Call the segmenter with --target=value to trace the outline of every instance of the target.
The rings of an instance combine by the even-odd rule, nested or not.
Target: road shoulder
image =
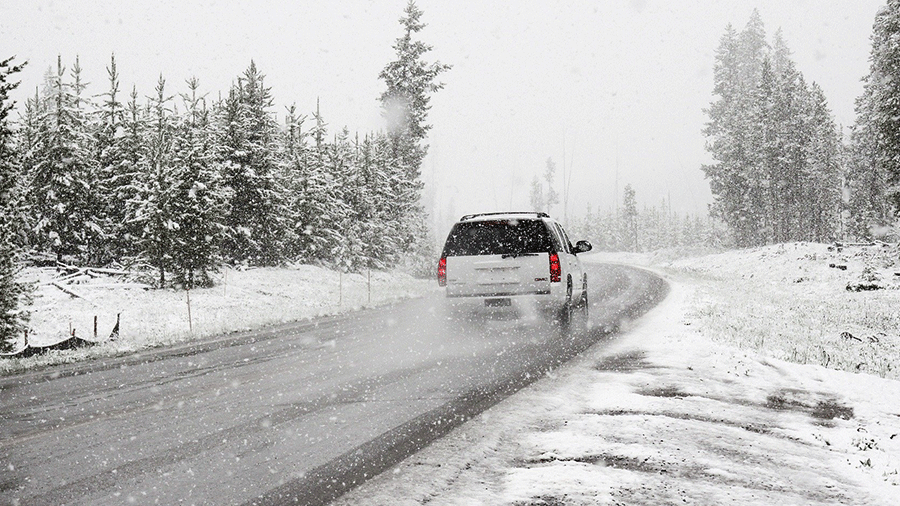
[[[669,297],[645,317],[623,325],[622,332],[592,348],[562,368],[501,403],[370,482],[339,499],[335,504],[661,504],[665,503],[808,504],[894,504],[900,489],[897,473],[900,458],[900,411],[883,400],[900,398],[900,382],[768,359],[752,352],[714,343],[701,336],[687,316],[694,292],[690,285],[669,280],[672,287]]]

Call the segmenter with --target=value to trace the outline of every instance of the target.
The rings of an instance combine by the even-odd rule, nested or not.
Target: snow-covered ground
[[[850,248],[829,251],[825,245],[795,244],[671,261],[662,256],[593,257],[597,259],[643,263],[668,278],[673,290],[662,304],[607,343],[599,344],[559,370],[499,404],[407,460],[337,501],[339,505],[426,504],[480,505],[679,504],[900,504],[900,382],[893,378],[896,368],[873,371],[889,378],[779,360],[788,349],[818,346],[860,361],[869,358],[868,345],[896,345],[900,292],[886,280],[884,290],[864,293],[871,298],[862,300],[845,286],[856,281],[868,264],[893,277],[895,249]],[[800,336],[787,336],[810,321],[822,322]],[[788,358],[811,363],[814,354],[787,353]],[[745,315],[730,328],[720,320]],[[848,331],[866,342],[839,336]],[[785,347],[778,341],[786,337],[794,339]],[[807,305],[807,299],[822,301],[818,306]],[[836,261],[848,270],[828,266]],[[836,307],[848,314],[832,315]]]
[[[688,258],[672,254],[591,256],[589,261],[611,261],[642,265],[663,275],[673,287],[667,300],[644,317],[623,326],[623,331],[464,425],[336,502],[341,505],[408,504],[558,505],[593,504],[900,504],[900,275],[898,248],[878,245],[837,248],[816,244],[792,244]],[[107,336],[118,312],[122,314],[121,339],[89,349],[21,360],[0,360],[0,374],[45,363],[78,360],[90,355],[126,353],[140,348],[347,310],[435,290],[434,283],[391,273],[373,273],[370,304],[367,278],[302,265],[291,269],[228,270],[215,288],[190,292],[192,331],[188,328],[186,292],[108,286],[110,279],[83,279],[81,284],[64,285],[84,296],[77,299],[46,283],[55,272],[31,272],[43,282],[36,295],[32,341],[40,345],[64,338],[72,325],[79,336],[92,337],[93,315],[98,315],[100,338]],[[847,286],[874,285],[880,290],[852,292]]]
[[[79,361],[92,357],[125,354],[141,349],[281,323],[306,319],[389,303],[399,299],[418,296],[438,288],[433,280],[417,279],[400,272],[342,273],[310,265],[299,265],[285,268],[225,269],[217,274],[216,287],[187,292],[180,290],[146,290],[136,283],[123,282],[119,276],[83,275],[59,284],[77,297],[50,283],[66,276],[53,269],[28,269],[22,276],[37,283],[32,309],[30,345],[42,346],[60,342],[74,332],[77,337],[100,341],[99,345],[74,351],[57,352],[26,359],[0,359],[0,374],[56,363]],[[120,319],[119,339],[108,340],[118,315]],[[97,317],[97,338],[94,337],[94,317]]]

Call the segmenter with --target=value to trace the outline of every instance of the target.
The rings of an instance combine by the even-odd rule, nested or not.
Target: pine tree
[[[716,99],[707,110],[710,120],[704,131],[709,140],[707,147],[716,162],[703,167],[716,201],[710,210],[728,225],[740,247],[795,240],[824,240],[832,238],[838,216],[836,200],[841,188],[839,143],[836,130],[821,89],[814,85],[810,89],[794,64],[780,30],[775,34],[773,46],[768,47],[759,14],[755,10],[746,28],[739,35],[729,25],[721,41],[716,57],[714,94]]]
[[[900,46],[896,43],[900,35],[900,0],[889,0],[876,16],[871,37],[870,70],[865,79],[864,93],[857,101],[857,121],[853,131],[850,178],[851,200],[850,205],[856,232],[863,237],[870,237],[873,230],[890,224],[900,216],[900,100]]]
[[[404,34],[395,41],[396,59],[385,66],[379,75],[386,85],[386,89],[380,97],[383,114],[388,123],[388,136],[392,150],[393,161],[400,170],[395,174],[401,178],[397,183],[396,202],[402,242],[406,243],[413,254],[409,259],[417,264],[411,267],[424,273],[431,271],[432,242],[428,237],[425,214],[420,202],[423,185],[421,181],[421,165],[429,147],[424,142],[431,127],[427,122],[431,95],[444,87],[437,79],[439,75],[449,70],[450,66],[439,62],[429,63],[422,59],[433,47],[413,38],[426,26],[421,20],[423,14],[413,0],[409,0],[400,21]]]
[[[559,203],[559,195],[554,186],[556,169],[556,166],[552,158],[547,158],[544,175],[547,186],[547,192],[544,201],[548,214],[551,212],[553,206]]]
[[[107,69],[109,81],[109,90],[101,95],[103,102],[97,114],[98,120],[94,135],[98,176],[97,194],[102,207],[99,218],[106,233],[104,243],[100,251],[100,263],[106,263],[115,259],[127,250],[124,224],[125,220],[125,187],[131,183],[133,171],[128,170],[130,164],[125,146],[126,138],[126,109],[119,99],[119,77],[114,54]]]
[[[405,33],[394,42],[397,59],[387,64],[378,76],[385,81],[387,88],[380,97],[384,115],[388,122],[388,132],[396,154],[401,158],[409,172],[408,179],[417,180],[420,176],[421,162],[427,151],[427,146],[421,145],[431,127],[427,122],[427,115],[430,108],[430,95],[442,89],[445,84],[435,81],[440,74],[450,69],[450,66],[439,62],[429,63],[423,60],[424,55],[432,50],[431,46],[412,37],[427,26],[420,20],[423,14],[413,0],[409,0],[404,12],[405,16],[399,20]]]
[[[211,126],[210,115],[199,92],[199,79],[193,78],[187,81],[189,91],[181,96],[185,109],[184,115],[176,120],[172,151],[173,188],[170,203],[172,230],[172,268],[176,275],[176,281],[187,289],[212,285],[211,271],[216,268],[219,257],[219,247],[227,229],[224,220],[229,195],[221,183],[220,168],[216,161],[217,146]]]
[[[230,209],[226,221],[231,231],[225,241],[225,250],[232,262],[248,262],[255,265],[273,265],[284,259],[284,235],[289,226],[284,185],[279,179],[278,141],[279,137],[278,126],[270,110],[273,102],[270,89],[264,86],[264,77],[253,61],[230,91],[224,107],[225,123],[224,138],[220,141],[223,147],[223,181],[231,193]]]
[[[535,175],[531,183],[531,187],[529,199],[530,205],[532,210],[538,212],[544,212],[546,203],[544,196],[543,187],[539,177]]]
[[[315,124],[308,133],[297,130],[289,170],[289,187],[291,196],[289,216],[291,216],[289,231],[293,232],[294,244],[292,250],[296,258],[302,261],[328,264],[334,260],[331,256],[336,244],[340,243],[340,232],[337,219],[343,214],[344,204],[339,195],[340,183],[334,180],[329,167],[329,147],[326,141],[327,133],[327,126],[318,108],[313,116]],[[306,146],[306,138],[312,138],[315,146]]]
[[[636,198],[636,193],[630,184],[626,184],[623,194],[623,210],[621,214],[624,233],[626,250],[634,252],[639,251],[638,236],[638,214]]]
[[[827,242],[838,238],[842,195],[842,169],[841,162],[843,158],[842,147],[838,130],[827,104],[823,90],[814,82],[810,94],[809,108],[810,128],[810,139],[804,150],[804,156],[808,163],[807,185],[803,194],[803,214],[808,218],[807,241]]]
[[[745,29],[739,33],[728,25],[716,53],[713,91],[716,99],[706,111],[710,119],[703,132],[709,139],[707,147],[716,162],[703,167],[715,199],[710,212],[720,217],[734,230],[740,246],[752,245],[758,241],[760,225],[760,183],[754,158],[760,151],[763,141],[761,125],[756,124],[761,110],[758,94],[767,46],[759,13],[754,12]]]
[[[142,186],[145,176],[144,171],[147,166],[140,163],[149,156],[150,132],[150,111],[139,103],[139,95],[134,85],[126,105],[122,123],[122,136],[119,142],[122,157],[112,180],[107,183],[109,189],[115,192],[108,197],[111,206],[119,207],[113,219],[112,230],[114,236],[115,257],[121,260],[135,258],[141,254],[140,239],[143,235],[143,225],[140,220],[135,221],[129,211],[138,207],[141,202]]]
[[[848,232],[853,237],[867,240],[872,238],[873,230],[890,222],[891,210],[889,201],[885,196],[888,177],[886,169],[880,161],[878,135],[874,119],[873,88],[872,80],[867,78],[863,93],[856,101],[856,122],[851,131],[851,139],[847,157],[847,186],[849,197],[847,205],[849,213]]]
[[[92,155],[92,141],[87,122],[89,104],[81,95],[85,86],[80,77],[80,66],[76,63],[73,73],[75,80],[73,85],[65,81],[65,69],[59,57],[56,71],[48,74],[39,127],[33,153],[31,183],[28,199],[32,209],[37,245],[54,253],[59,262],[66,255],[74,255],[89,261],[94,260],[99,239],[104,234],[98,219],[97,203],[95,199],[96,177]]]
[[[304,249],[302,242],[304,226],[300,210],[304,202],[305,194],[305,164],[308,148],[307,144],[308,132],[303,132],[303,125],[306,120],[306,116],[298,115],[296,105],[291,105],[287,110],[284,128],[281,135],[281,152],[279,156],[280,163],[279,168],[286,192],[285,206],[287,210],[284,253],[286,258],[296,260],[301,259]]]
[[[147,130],[146,148],[142,151],[137,166],[140,176],[135,182],[135,197],[127,202],[127,221],[136,231],[135,239],[137,250],[159,273],[158,287],[167,287],[166,273],[171,271],[173,263],[174,235],[178,225],[174,218],[172,201],[179,185],[175,168],[173,148],[175,132],[175,121],[171,107],[172,96],[167,96],[165,90],[165,80],[161,74],[155,89],[156,93],[150,100],[150,109],[152,118]]]
[[[21,71],[25,63],[17,64],[13,62],[14,56],[0,61],[0,351],[8,351],[16,340],[26,328],[29,314],[24,306],[28,303],[30,292],[27,285],[21,282],[17,276],[20,271],[19,254],[23,240],[22,236],[24,220],[21,198],[22,186],[20,179],[21,172],[14,144],[14,135],[8,115],[13,109],[15,104],[8,95],[20,84],[9,80],[16,74]]]

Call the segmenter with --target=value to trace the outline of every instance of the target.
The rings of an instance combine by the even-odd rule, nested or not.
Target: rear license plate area
[[[511,306],[511,299],[507,298],[492,298],[488,299],[485,299],[485,307],[507,307]]]

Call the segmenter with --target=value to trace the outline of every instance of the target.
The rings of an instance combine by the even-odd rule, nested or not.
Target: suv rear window
[[[497,220],[489,221],[458,222],[452,229],[445,244],[442,256],[513,255],[548,252],[552,250],[551,238],[548,229],[542,220]]]

